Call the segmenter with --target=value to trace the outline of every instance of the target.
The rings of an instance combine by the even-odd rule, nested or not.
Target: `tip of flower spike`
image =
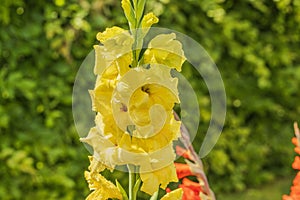
[[[299,130],[297,122],[294,122],[294,132],[297,139],[297,144],[299,147],[300,143],[300,130]]]
[[[158,23],[159,19],[151,12],[147,14],[143,17],[142,22],[142,28],[148,28],[152,26],[154,24]]]

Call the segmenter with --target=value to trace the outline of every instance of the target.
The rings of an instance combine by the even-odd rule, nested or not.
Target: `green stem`
[[[139,57],[143,43],[143,39],[141,34],[141,30],[138,29],[141,28],[141,22],[143,17],[143,13],[145,8],[145,0],[132,0],[132,7],[133,11],[132,11],[134,15],[134,19],[132,19],[131,23],[128,23],[134,25],[132,26],[134,27],[130,26],[130,30],[132,34],[134,39],[133,50],[133,56],[132,67],[137,67],[139,62]]]
[[[135,181],[135,167],[132,165],[128,164],[129,180],[129,200],[134,200],[136,199],[136,195],[133,193],[133,189],[135,184],[136,179]]]

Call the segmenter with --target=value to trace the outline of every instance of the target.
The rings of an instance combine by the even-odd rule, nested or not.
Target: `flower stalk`
[[[122,2],[122,6],[124,10],[125,15],[128,21],[129,26],[131,34],[133,35],[134,41],[132,48],[133,49],[132,53],[133,53],[132,67],[137,67],[139,63],[139,58],[142,46],[143,46],[143,36],[141,28],[142,28],[142,22],[145,6],[146,0],[132,0],[134,1],[127,0],[123,0]]]
[[[137,193],[139,189],[140,185],[140,179],[137,179],[136,168],[134,165],[128,164],[127,167],[128,167],[129,183],[129,200],[136,200],[137,196]]]
[[[183,144],[186,149],[185,153],[181,151],[182,155],[186,158],[186,162],[189,169],[188,172],[185,170],[187,174],[185,175],[192,175],[196,176],[200,184],[201,189],[197,192],[201,192],[202,197],[208,200],[216,200],[215,196],[213,192],[210,188],[206,175],[203,168],[203,164],[201,160],[195,151],[192,144],[191,143],[189,134],[188,130],[182,122],[180,129],[181,131],[181,136],[180,140]],[[174,112],[175,119],[179,119],[179,117],[175,111]]]

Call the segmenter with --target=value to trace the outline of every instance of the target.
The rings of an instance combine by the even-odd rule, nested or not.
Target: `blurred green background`
[[[160,18],[159,26],[176,30],[186,34],[200,43],[212,57],[221,72],[226,89],[227,99],[227,116],[224,130],[215,148],[204,160],[210,184],[219,200],[244,199],[269,200],[280,199],[282,193],[288,193],[295,172],[290,168],[294,154],[290,140],[293,135],[292,122],[300,119],[300,95],[298,91],[300,84],[300,0],[294,0],[159,0],[148,0],[147,9],[155,12]],[[116,25],[128,28],[118,0],[60,0],[48,1],[2,0],[0,4],[0,161],[0,199],[83,199],[89,192],[83,174],[89,163],[87,157],[88,153],[79,140],[72,117],[72,89],[76,73],[85,57],[92,49],[92,45],[97,43],[95,37],[97,32],[102,31],[107,27]],[[208,94],[198,80],[202,78],[189,67],[182,71],[198,92],[201,111],[201,124],[199,134],[203,134],[209,123],[210,115],[210,104]],[[196,143],[196,149],[202,144]]]

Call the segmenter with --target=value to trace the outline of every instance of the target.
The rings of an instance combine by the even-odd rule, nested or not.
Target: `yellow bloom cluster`
[[[95,52],[95,65],[94,72],[97,76],[95,87],[90,93],[92,100],[93,110],[97,112],[95,120],[96,126],[92,128],[86,138],[81,138],[82,141],[92,146],[94,153],[93,157],[104,166],[113,170],[118,165],[134,165],[138,167],[140,176],[143,183],[141,190],[152,195],[160,187],[164,189],[171,181],[177,181],[176,171],[173,162],[175,158],[175,154],[171,143],[179,137],[180,129],[180,121],[175,120],[173,114],[173,108],[175,103],[180,103],[177,87],[178,79],[172,77],[170,73],[171,69],[181,70],[181,66],[185,60],[181,44],[176,38],[176,34],[161,34],[156,36],[149,42],[148,47],[144,53],[142,58],[137,67],[131,69],[131,64],[133,60],[132,46],[135,40],[130,33],[118,27],[107,28],[104,32],[97,34],[97,38],[101,44],[94,46]],[[101,174],[92,177],[91,172],[86,172],[86,178],[94,182],[95,188],[90,188],[95,189],[94,193],[100,193],[98,185],[99,181],[103,182]],[[149,14],[142,22],[145,27],[149,27],[158,20],[153,14]],[[110,196],[110,198],[120,198],[115,196]],[[106,183],[109,187],[113,188],[110,184]],[[114,195],[120,195],[116,191]]]

